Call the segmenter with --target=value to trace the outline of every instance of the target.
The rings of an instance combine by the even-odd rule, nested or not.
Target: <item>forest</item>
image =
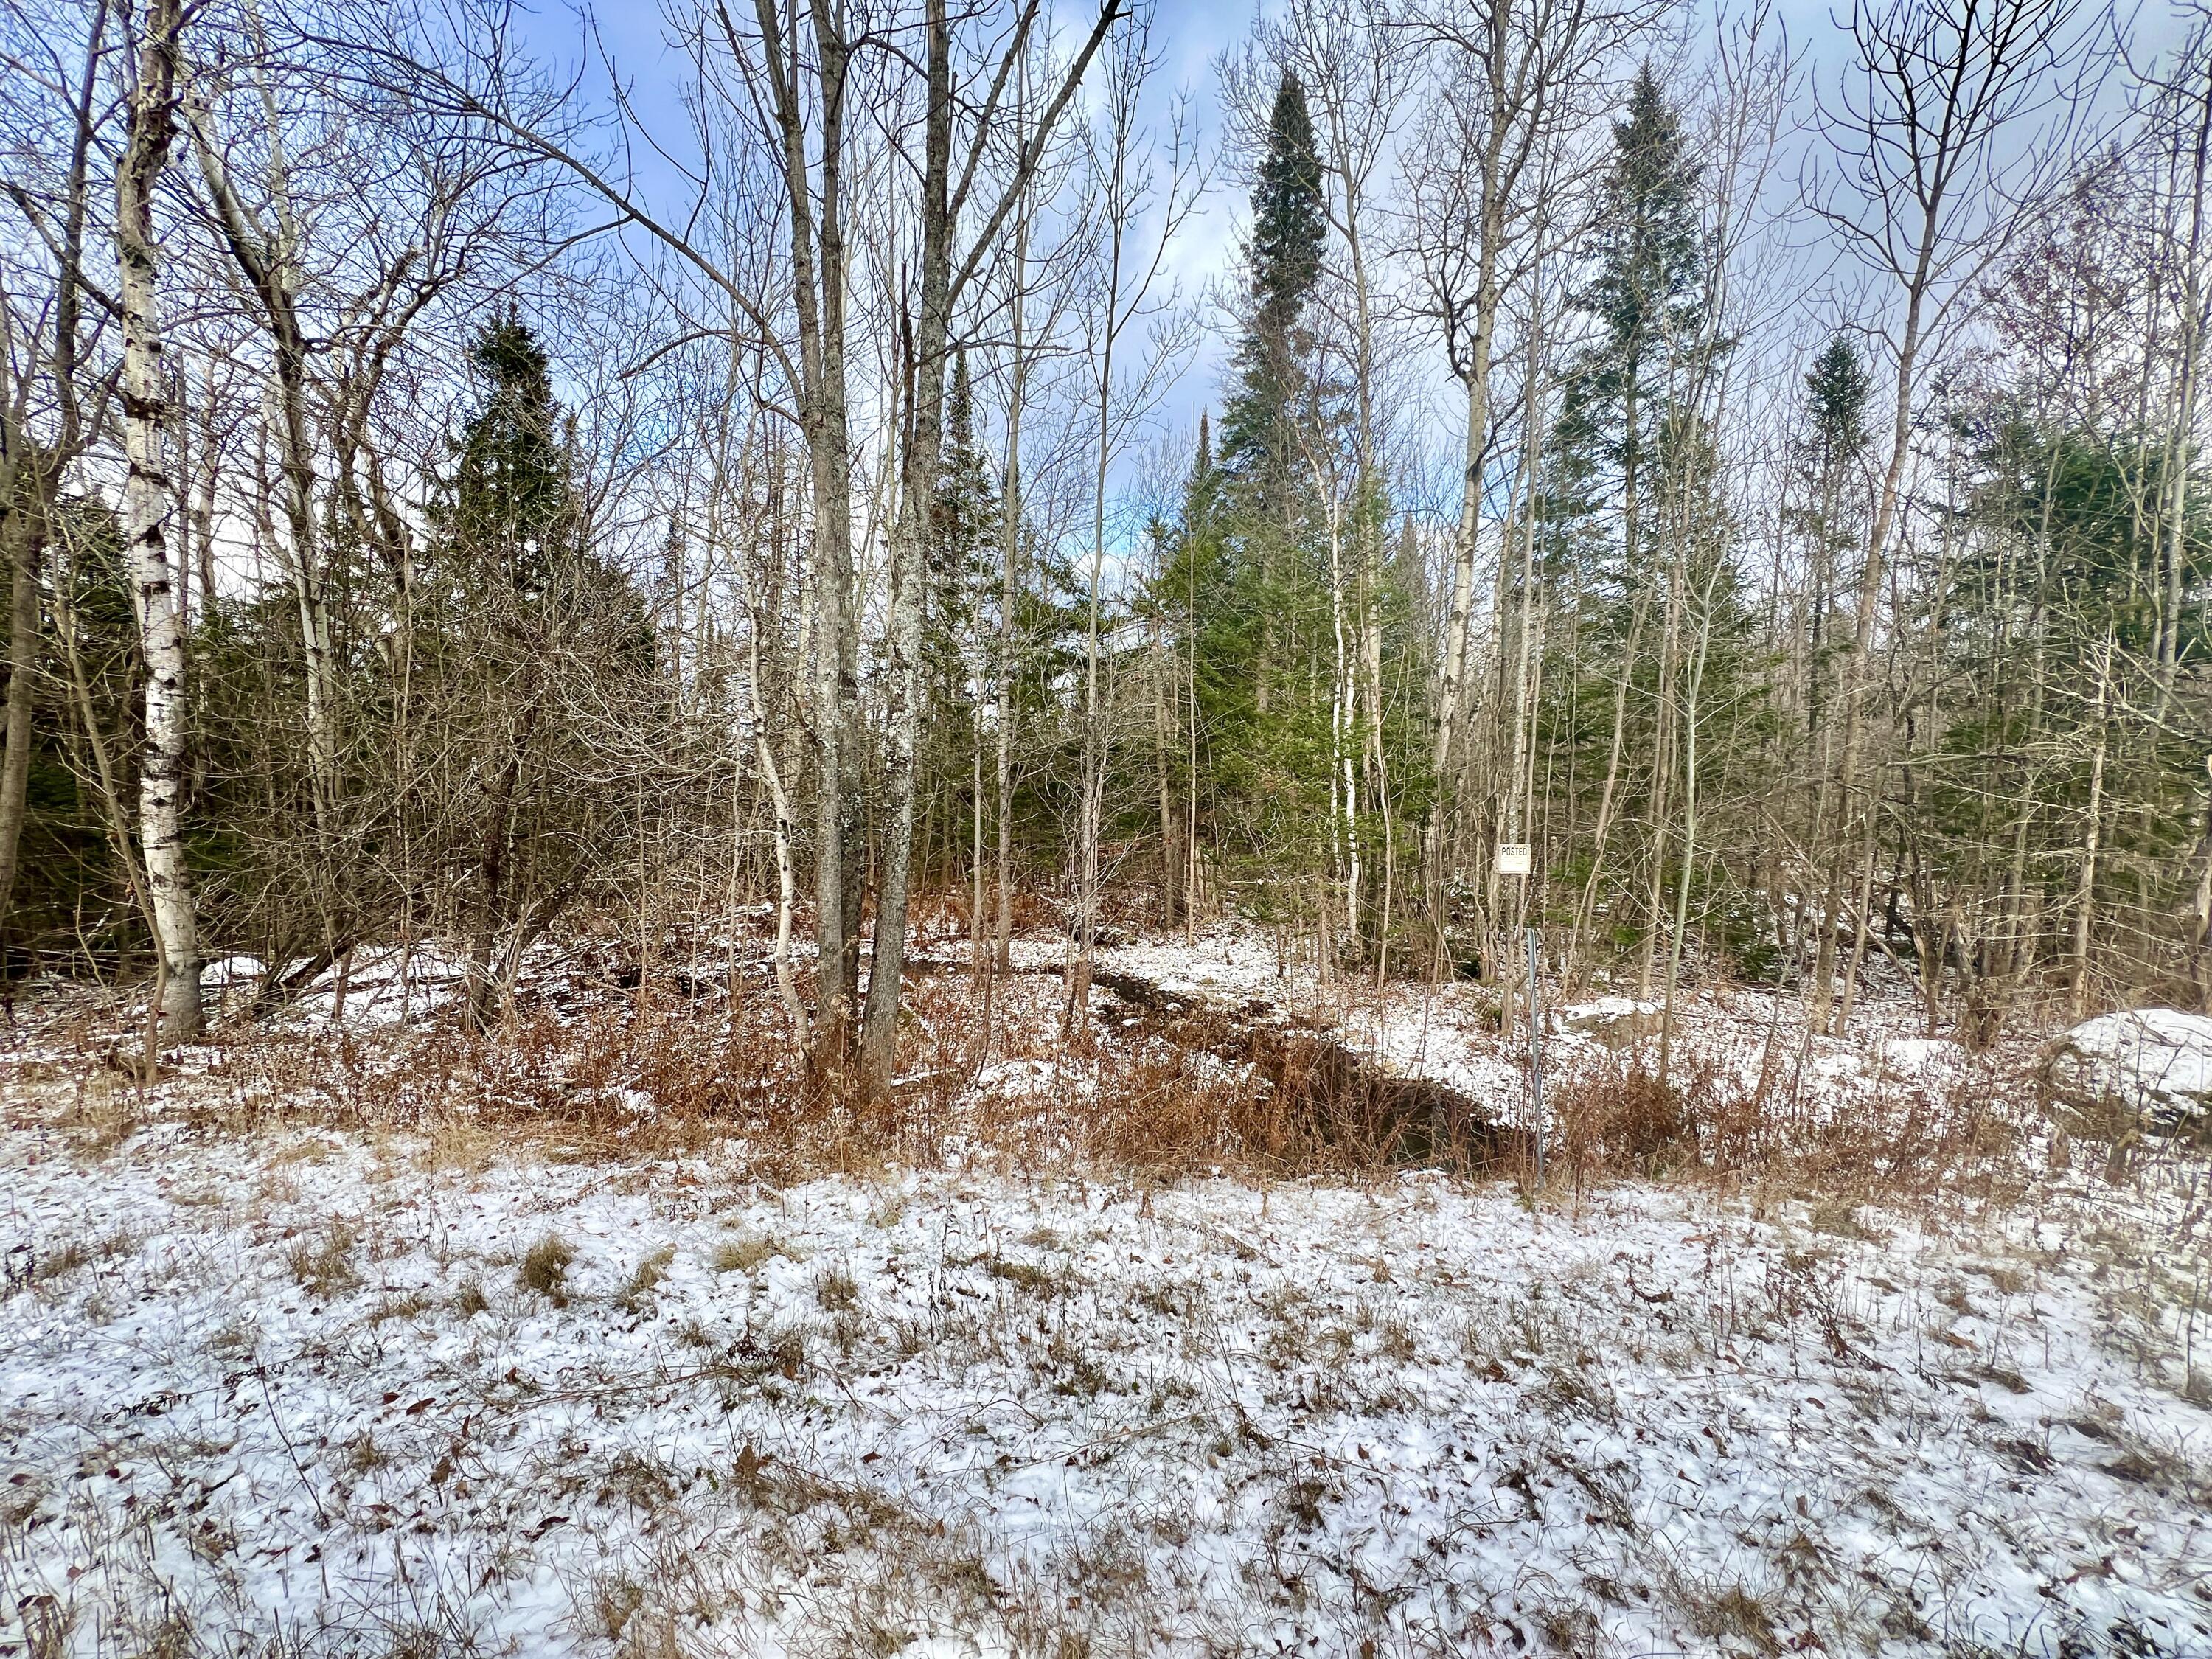
[[[2212,11],[2051,0],[0,0],[0,1659],[2203,1659],[2212,1649]]]
[[[1073,1006],[1109,913],[1171,930],[1228,913],[1261,921],[1333,975],[1513,981],[1528,926],[1563,981],[1674,998],[1686,974],[1790,983],[1840,1030],[1873,957],[1900,966],[1929,1007],[1992,1036],[2015,1006],[2212,997],[2205,495],[2197,445],[2212,32],[2124,21],[2075,0],[1874,0],[1794,35],[1764,6],[1708,14],[1653,0],[1478,0],[1468,8],[1304,0],[1261,13],[1194,90],[1168,84],[1166,26],[1146,6],[706,6],[664,19],[648,89],[591,21],[556,35],[500,5],[327,8],[151,2],[9,8],[3,509],[10,598],[0,843],[7,972],[157,975],[166,1042],[198,1031],[200,965],[240,954],[267,965],[259,1009],[366,945],[461,940],[474,1021],[496,1023],[532,943],[586,919],[648,939],[773,899],[784,1014],[821,1075],[878,1090],[891,1075],[902,962],[922,906],[957,909],[978,957],[1005,952],[1024,893],[1066,913]],[[1499,845],[1530,847],[1530,876],[1499,876]]]

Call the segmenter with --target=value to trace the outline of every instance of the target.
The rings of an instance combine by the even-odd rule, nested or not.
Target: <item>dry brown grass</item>
[[[318,1237],[296,1243],[288,1254],[288,1266],[296,1283],[313,1295],[326,1298],[352,1289],[360,1283],[360,1274],[351,1257],[358,1238],[351,1226],[342,1219],[332,1219]]]
[[[1410,1164],[1528,1177],[1531,1160],[1514,1127],[1488,1121],[1489,1103],[1392,1075],[1358,1047],[1358,1011],[1389,993],[1348,988],[1345,1029],[1322,1031],[1274,1011],[1146,1000],[1103,981],[1071,1043],[1058,1030],[1066,991],[1056,973],[1016,972],[977,982],[965,967],[963,890],[931,910],[935,961],[917,962],[902,1020],[898,1089],[860,1099],[817,1079],[791,1036],[760,960],[733,976],[722,967],[547,983],[499,1033],[470,1035],[448,1014],[337,1033],[233,1025],[185,1107],[192,1121],[216,1130],[283,1120],[422,1134],[416,1158],[432,1167],[473,1170],[526,1146],[561,1158],[654,1158],[739,1147],[751,1176],[770,1182],[940,1163],[954,1150],[1012,1171],[1087,1164],[1162,1181],[1216,1170],[1256,1178],[1358,1178]],[[1577,1064],[1550,1089],[1552,1178],[1577,1191],[1609,1178],[1788,1179],[1817,1190],[1880,1195],[1976,1182],[1994,1190],[2022,1137],[2041,1124],[2004,1091],[1989,1087],[1941,1096],[1900,1084],[1872,1112],[1834,1108],[1793,1090],[1780,1067],[1750,1088],[1691,1059],[1662,1086],[1634,1050]],[[82,1074],[43,1087],[76,1090],[78,1122],[99,1135],[85,1099],[135,1106],[136,1093],[99,1074],[100,1032],[80,1030]]]
[[[544,1296],[556,1307],[565,1305],[568,1300],[567,1272],[574,1257],[574,1247],[557,1235],[548,1235],[539,1239],[524,1256],[516,1273],[520,1285]]]
[[[641,1311],[649,1305],[654,1291],[665,1278],[674,1258],[675,1250],[672,1245],[660,1248],[650,1253],[640,1261],[617,1301],[620,1306],[630,1312]]]
[[[1579,1064],[1548,1091],[1550,1176],[1580,1194],[1602,1181],[1620,1178],[1714,1178],[1733,1182],[1774,1182],[1851,1202],[1921,1198],[1940,1190],[2001,1200],[2015,1195],[2027,1172],[2018,1154],[2021,1140],[2038,1130],[2032,1102],[2019,1086],[2008,1086],[1993,1073],[1940,1091],[1900,1084],[1873,1103],[1820,1098],[1771,1073],[1748,1086],[1711,1064],[1692,1060],[1662,1083],[1638,1053]]]
[[[1274,1093],[1255,1079],[1210,1066],[1190,1051],[1143,1055],[1108,1048],[1097,1060],[1096,1107],[1079,1127],[1080,1152],[1088,1159],[1131,1168],[1155,1179],[1170,1179],[1224,1167],[1286,1173],[1312,1162],[1321,1149],[1278,1109]]]
[[[489,1036],[467,1034],[449,1020],[424,1020],[408,1027],[331,1035],[266,1029],[230,1035],[209,1076],[226,1109],[202,1114],[210,1127],[283,1119],[342,1127],[422,1132],[431,1139],[424,1157],[440,1166],[482,1167],[502,1141],[520,1138],[562,1143],[590,1155],[665,1155],[690,1152],[737,1134],[779,1140],[805,1117],[817,1092],[770,1000],[757,996],[741,999],[733,1017],[719,1021],[678,1004],[621,997],[567,1023],[543,1008]]]

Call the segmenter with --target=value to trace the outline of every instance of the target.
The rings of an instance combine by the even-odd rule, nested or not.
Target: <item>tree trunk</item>
[[[951,39],[945,0],[928,0],[927,93],[918,313],[910,346],[914,392],[903,472],[899,527],[893,538],[890,580],[888,817],[861,1037],[860,1061],[864,1087],[873,1095],[887,1091],[895,1070],[896,1023],[904,960],[913,845],[922,600],[927,545],[938,478],[950,321],[951,231],[950,204],[952,129]]]
[[[73,110],[75,122],[66,184],[52,317],[52,346],[48,358],[57,418],[51,446],[39,446],[25,428],[26,404],[19,397],[0,416],[0,555],[9,575],[9,679],[0,763],[0,930],[12,919],[14,881],[20,867],[21,834],[27,822],[33,685],[40,663],[40,568],[52,529],[51,510],[65,468],[82,448],[83,437],[78,391],[78,343],[85,227],[89,204],[89,168],[108,10],[104,5],[94,9]]]
[[[0,520],[0,547],[4,549],[9,577],[8,683],[4,717],[4,751],[0,753],[0,927],[10,921],[21,833],[26,820],[29,764],[33,744],[32,691],[40,657],[39,564],[43,545],[43,500],[38,478],[18,468],[18,481]]]
[[[1462,459],[1462,501],[1453,545],[1454,562],[1451,593],[1444,623],[1443,664],[1437,696],[1437,708],[1432,757],[1432,801],[1422,834],[1423,881],[1439,971],[1450,955],[1445,926],[1446,843],[1449,833],[1451,769],[1458,750],[1467,671],[1468,642],[1473,605],[1480,501],[1480,472],[1487,440],[1489,335],[1478,317],[1475,364],[1463,377],[1468,413]]]
[[[997,814],[994,961],[1000,970],[1011,969],[1012,792],[1012,748],[1015,715],[1012,691],[1016,600],[1018,596],[1021,511],[1020,429],[1027,366],[1023,352],[1021,308],[1018,297],[1014,305],[1013,340],[1014,362],[1007,416],[1007,453],[1002,501],[1002,567],[995,686],[998,703],[995,764]]]
[[[808,105],[801,83],[802,54],[795,21],[787,38],[777,0],[754,0],[769,110],[780,149],[789,230],[793,307],[799,343],[800,422],[807,448],[813,510],[815,619],[811,698],[816,778],[817,1014],[812,1066],[834,1088],[841,1083],[850,1049],[857,969],[860,874],[857,622],[854,614],[848,409],[845,362],[844,133],[852,46],[840,32],[835,8],[819,0],[810,4],[818,96],[818,162],[810,153]]]
[[[1156,778],[1160,841],[1158,850],[1160,925],[1165,930],[1176,927],[1179,913],[1177,886],[1182,862],[1177,817],[1173,809],[1171,750],[1172,734],[1178,722],[1168,703],[1176,682],[1166,643],[1164,621],[1156,611],[1151,619]]]
[[[496,1006],[499,976],[492,971],[498,936],[504,930],[508,868],[515,824],[514,805],[525,754],[538,707],[534,701],[526,704],[507,763],[492,793],[479,862],[477,916],[466,974],[466,1013],[470,1026],[479,1031],[489,1030]]]
[[[756,762],[770,793],[774,811],[774,834],[778,887],[777,927],[773,967],[780,998],[795,1042],[804,1050],[812,1036],[799,992],[790,950],[797,892],[793,853],[795,823],[790,800],[769,735],[762,696],[758,610],[753,609],[747,644],[748,690],[751,709]]]
[[[334,833],[337,797],[334,646],[317,533],[313,441],[308,430],[307,369],[308,344],[296,303],[301,281],[282,138],[275,107],[265,90],[270,184],[281,229],[274,234],[264,232],[237,195],[211,134],[204,97],[196,91],[185,101],[186,124],[208,192],[231,256],[260,302],[274,362],[274,406],[287,534],[280,544],[299,619],[306,664],[304,680],[308,769],[317,830],[327,841]]]
[[[2095,713],[2095,731],[2086,818],[2077,882],[2070,989],[2074,1018],[2085,1018],[2088,1010],[2094,897],[2108,745],[2107,714],[2113,641],[2108,635],[2100,656]]]
[[[123,343],[122,400],[128,468],[123,488],[122,532],[147,675],[139,827],[163,987],[159,1030],[165,1042],[191,1041],[202,1029],[195,910],[181,834],[185,754],[185,647],[165,532],[174,494],[167,471],[167,427],[169,415],[159,300],[161,252],[152,225],[152,195],[168,159],[175,127],[175,81],[182,21],[180,0],[148,0],[129,102],[125,147],[116,173],[116,230]]]

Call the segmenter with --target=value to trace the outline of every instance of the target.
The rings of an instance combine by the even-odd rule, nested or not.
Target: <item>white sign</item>
[[[1497,872],[1502,875],[1526,876],[1531,872],[1534,850],[1529,843],[1499,843],[1497,851]]]

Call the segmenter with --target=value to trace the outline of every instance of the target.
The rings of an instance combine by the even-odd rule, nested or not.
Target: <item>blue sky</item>
[[[1158,5],[1154,33],[1163,59],[1154,96],[1161,104],[1176,90],[1188,90],[1209,152],[1220,137],[1215,59],[1244,38],[1260,11],[1246,3]],[[679,100],[687,66],[667,47],[662,10],[657,3],[600,5],[587,15],[630,93],[633,106],[656,133],[680,152],[685,123]],[[1206,210],[1193,218],[1171,268],[1188,298],[1233,271],[1244,208],[1237,186],[1218,179]],[[1799,54],[1807,82],[1832,88],[1848,43],[1828,0],[1777,0],[1772,14]],[[1161,429],[1188,434],[1201,408],[1217,401],[1226,345],[1216,337],[1200,350],[1158,414]],[[586,15],[550,0],[529,20],[526,33],[535,49],[553,64],[574,66],[584,48]],[[2132,30],[2138,63],[2179,38],[2184,25],[2176,11],[2158,4],[2136,13]],[[608,88],[605,69],[594,64],[582,76],[584,95],[603,103]],[[2102,101],[2116,109],[2124,99],[2124,70],[2107,76]],[[1786,158],[1771,188],[1784,194],[1796,189],[1797,162]],[[1684,13],[1694,32],[1710,38],[1711,3]],[[679,183],[672,175],[651,181],[658,195]],[[1062,4],[1066,15],[1088,19],[1089,6]]]

